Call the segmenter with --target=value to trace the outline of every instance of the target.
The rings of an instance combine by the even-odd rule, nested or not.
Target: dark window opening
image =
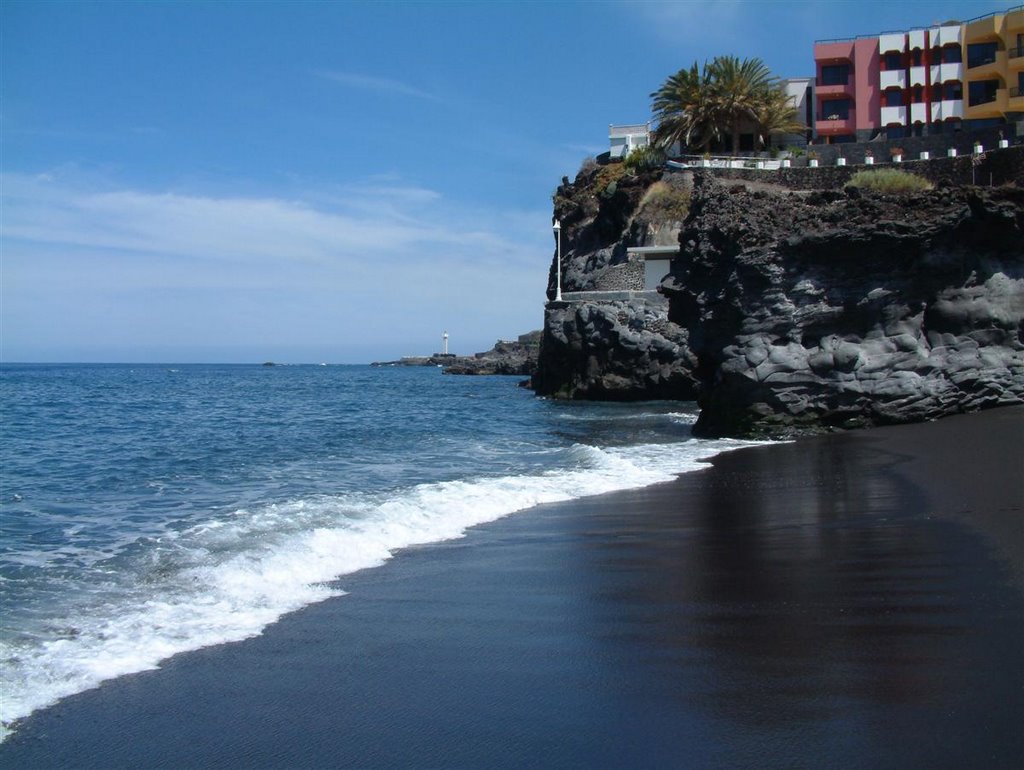
[[[845,64],[839,65],[823,65],[821,69],[821,85],[826,86],[843,85],[847,85],[849,80],[849,65]]]
[[[891,89],[884,92],[885,102],[885,106],[891,107],[903,105],[903,91],[896,89]]]
[[[885,70],[889,71],[903,69],[903,56],[899,53],[886,53],[884,57]]]
[[[974,106],[988,103],[996,101],[999,82],[998,80],[986,80],[982,81],[976,81],[968,83],[968,98],[970,106]]]
[[[968,68],[972,68],[984,65],[995,61],[998,48],[998,42],[987,42],[981,43],[969,44],[967,53],[968,61]]]
[[[903,138],[905,135],[905,128],[902,126],[895,125],[886,127],[886,135],[888,139],[894,139]]]
[[[845,120],[849,119],[850,103],[850,99],[834,99],[830,100],[823,100],[822,105],[822,111],[819,120]]]
[[[945,83],[942,87],[942,100],[961,100],[963,97],[963,90],[962,83],[953,81]]]
[[[914,49],[912,53],[912,66],[921,66],[922,62],[922,53],[921,49]]]
[[[942,63],[962,63],[962,50],[960,46],[950,46],[942,49],[941,54],[941,59]]]

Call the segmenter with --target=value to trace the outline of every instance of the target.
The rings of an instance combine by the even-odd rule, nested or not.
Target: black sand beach
[[[387,565],[340,581],[351,594],[288,616],[256,639],[178,656],[154,672],[122,678],[28,718],[0,749],[3,767],[844,767],[1022,767],[1024,757],[1024,408],[1013,407],[926,424],[833,435],[721,455],[711,468],[658,487],[538,508],[474,530],[463,540],[405,551]]]

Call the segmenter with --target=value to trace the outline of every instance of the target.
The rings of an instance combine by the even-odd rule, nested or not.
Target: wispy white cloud
[[[316,342],[324,351],[338,345],[337,329],[360,328],[363,342],[394,354],[431,350],[435,328],[447,328],[476,349],[538,325],[551,238],[545,211],[499,211],[453,203],[433,190],[390,177],[354,183],[297,198],[208,196],[178,192],[155,192],[75,179],[58,170],[39,175],[5,174],[0,177],[4,215],[0,235],[4,257],[1,290],[5,356],[32,359],[34,350],[83,348],[97,340],[143,352],[159,341],[183,349],[205,345],[257,347],[270,338],[283,345]]]
[[[343,72],[328,70],[321,70],[314,73],[319,77],[336,82],[348,87],[382,93],[386,93],[433,101],[440,101],[439,97],[435,94],[404,82],[389,78],[349,72]]]

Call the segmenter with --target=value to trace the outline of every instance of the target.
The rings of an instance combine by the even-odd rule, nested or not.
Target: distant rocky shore
[[[460,356],[452,354],[438,354],[422,357],[406,357],[395,361],[381,362],[374,362],[372,366],[430,366],[441,367],[444,374],[463,375],[507,375],[530,376],[536,370],[541,332],[537,330],[520,336],[514,341],[498,341],[492,349],[470,356]]]

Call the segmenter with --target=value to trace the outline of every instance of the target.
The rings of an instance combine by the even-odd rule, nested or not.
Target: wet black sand
[[[33,716],[0,749],[2,767],[814,767],[1022,767],[1024,755],[1024,408],[1009,408],[922,425],[861,431],[721,455],[709,469],[657,487],[536,509],[474,530],[464,540],[405,551],[388,565],[341,581],[351,594],[288,616],[257,639],[177,656],[158,671],[122,678]]]

